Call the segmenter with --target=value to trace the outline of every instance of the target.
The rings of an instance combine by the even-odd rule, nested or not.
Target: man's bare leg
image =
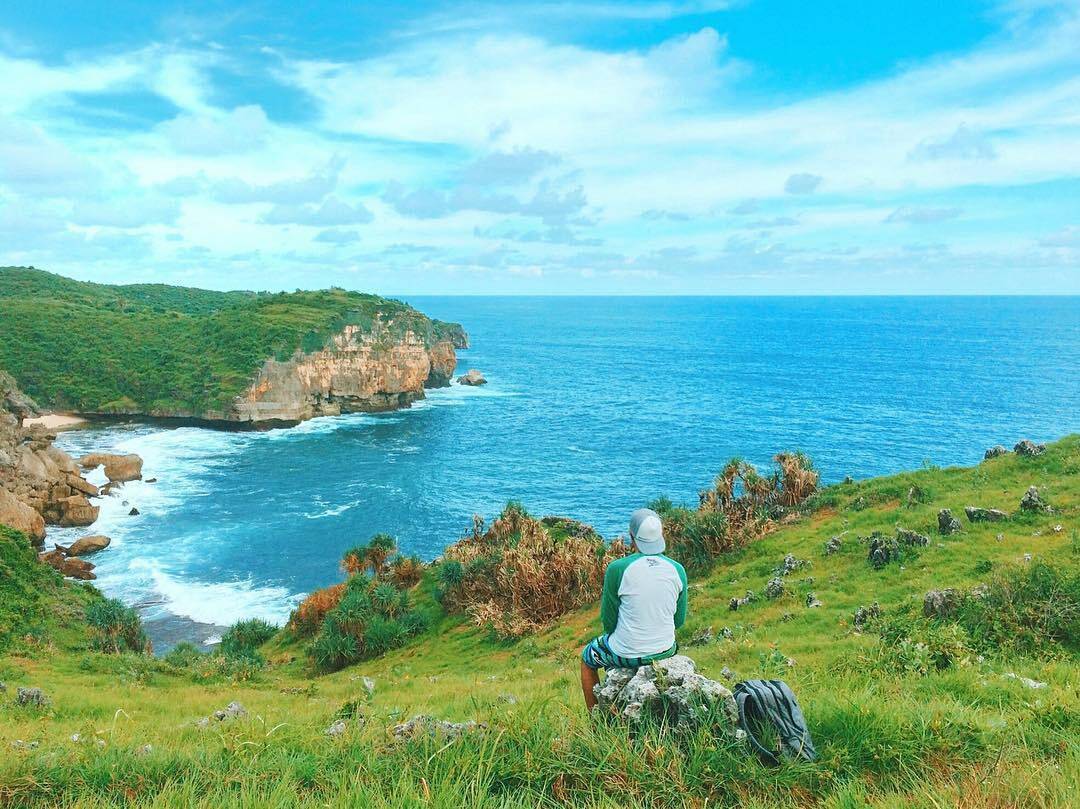
[[[591,668],[582,661],[581,664],[581,683],[585,702],[588,711],[591,712],[597,703],[594,688],[600,681],[599,672]]]

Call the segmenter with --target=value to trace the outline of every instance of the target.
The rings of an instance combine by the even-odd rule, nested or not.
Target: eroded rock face
[[[44,541],[45,533],[45,522],[42,515],[29,506],[19,500],[5,489],[0,488],[0,524],[5,525],[27,534],[34,544],[40,544]]]
[[[682,727],[720,720],[724,727],[734,733],[737,722],[737,709],[732,693],[722,684],[697,673],[693,660],[683,654],[636,669],[613,669],[608,671],[604,681],[595,687],[594,692],[597,699],[596,711],[617,716],[633,724],[646,720],[663,722]]]
[[[356,326],[348,326],[331,340],[326,349],[309,353],[298,353],[286,361],[267,359],[246,393],[236,400],[230,413],[205,415],[210,418],[244,422],[301,421],[314,417],[353,412],[375,412],[405,407],[424,397],[424,388],[447,385],[456,365],[453,341],[445,339],[427,348],[422,338],[410,331],[399,337],[391,336],[386,324],[376,322],[369,334]]]

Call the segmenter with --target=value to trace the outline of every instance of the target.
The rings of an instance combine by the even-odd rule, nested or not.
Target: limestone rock
[[[784,592],[785,587],[783,579],[779,577],[772,577],[766,584],[764,590],[766,598],[773,599],[779,598]]]
[[[97,578],[93,572],[95,565],[79,558],[70,557],[63,560],[58,568],[61,574],[67,577],[83,580],[93,580]]]
[[[811,592],[806,595],[806,604],[807,608],[818,608],[822,606],[822,602],[816,598],[815,593]]]
[[[923,604],[923,615],[928,618],[944,619],[952,616],[955,612],[960,603],[960,594],[955,588],[948,588],[941,590],[932,590],[926,593]]]
[[[1004,446],[999,444],[987,449],[984,454],[984,460],[998,457],[1006,454],[1010,451]]]
[[[473,386],[479,386],[487,384],[487,380],[478,369],[469,369],[467,373],[458,377],[457,382],[462,385]]]
[[[868,560],[872,567],[879,569],[883,568],[891,562],[899,557],[900,553],[899,544],[896,539],[890,538],[876,532],[869,539]]]
[[[697,632],[689,642],[689,646],[700,646],[710,644],[714,639],[714,634],[713,627],[710,625]]]
[[[472,720],[459,723],[436,719],[427,715],[418,715],[407,721],[396,725],[393,729],[393,735],[396,739],[403,740],[413,739],[425,734],[435,738],[456,739],[466,734],[487,729],[486,725]]]
[[[635,669],[611,669],[602,683],[594,688],[598,712],[619,717],[633,725],[646,719],[686,727],[719,720],[726,729],[734,732],[737,722],[737,711],[732,692],[723,685],[696,672],[693,660],[682,654]]]
[[[1008,516],[1006,512],[997,509],[968,506],[965,509],[965,513],[969,521],[973,523],[978,522],[997,522],[1007,520]]]
[[[796,558],[793,554],[787,554],[779,567],[775,569],[775,573],[780,576],[786,576],[793,572],[809,566],[809,561]]]
[[[342,719],[334,722],[324,731],[325,735],[332,737],[338,737],[344,735],[347,729],[347,724],[346,720]]]
[[[232,701],[225,708],[215,711],[209,716],[201,718],[195,723],[197,727],[204,729],[210,726],[211,722],[223,722],[243,718],[247,716],[247,712],[240,702]]]
[[[833,536],[824,544],[824,551],[825,555],[832,555],[839,552],[842,547],[842,538],[839,536]]]
[[[1048,513],[1052,511],[1051,506],[1040,496],[1037,486],[1030,486],[1020,501],[1020,508],[1026,511],[1042,513]]]
[[[962,531],[962,526],[959,520],[952,514],[951,509],[941,509],[938,513],[938,522],[939,532],[944,535],[948,535]]]
[[[1044,444],[1038,444],[1028,439],[1023,439],[1014,446],[1014,450],[1018,456],[1034,457],[1042,454],[1046,448]]]
[[[27,534],[33,544],[39,545],[44,541],[45,533],[45,521],[41,514],[28,505],[22,502],[0,485],[0,524],[5,525]]]
[[[1027,688],[1038,690],[1048,688],[1047,683],[1033,680],[1033,679],[1021,676],[1013,672],[1008,672],[1002,675],[1002,676],[1009,679],[1013,679],[1018,681]]]
[[[92,469],[103,465],[106,477],[113,483],[119,483],[137,480],[141,479],[143,462],[142,458],[136,454],[90,453],[79,459],[79,464],[85,469]]]
[[[67,549],[67,555],[76,557],[88,555],[104,549],[111,543],[111,539],[103,535],[91,535],[80,538]]]
[[[729,610],[736,611],[741,607],[756,600],[756,597],[752,590],[747,590],[745,596],[742,598],[733,597],[729,602]]]
[[[896,538],[901,543],[913,547],[926,547],[929,543],[929,537],[908,529],[902,528],[898,528],[896,532]]]
[[[65,527],[72,527],[87,526],[93,524],[97,519],[100,511],[99,507],[91,505],[84,495],[79,494],[59,499],[57,503],[59,510],[58,525]]]
[[[16,697],[16,704],[22,706],[47,707],[51,701],[40,688],[32,687],[28,688],[24,687],[18,687]]]
[[[879,617],[881,613],[879,603],[875,602],[869,607],[861,606],[857,608],[853,615],[852,623],[855,628],[860,630],[866,626],[870,621]]]
[[[65,473],[65,479],[67,484],[75,491],[91,497],[96,497],[100,495],[100,491],[98,487],[87,481],[77,474],[73,473]]]

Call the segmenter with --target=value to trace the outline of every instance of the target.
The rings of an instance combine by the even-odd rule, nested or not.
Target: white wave
[[[220,644],[222,640],[221,636],[217,635],[211,635],[203,640],[203,645],[208,646],[216,645]]]
[[[302,594],[292,594],[286,588],[278,586],[257,586],[250,580],[212,583],[179,579],[167,573],[154,563],[136,559],[131,563],[130,570],[137,575],[141,573],[148,575],[154,590],[164,598],[162,608],[172,614],[202,623],[226,626],[244,619],[259,618],[280,626],[286,621],[290,612],[302,598]]]
[[[318,519],[328,517],[337,516],[349,510],[358,504],[354,502],[334,507],[328,508],[323,511],[314,513],[304,513],[304,517],[308,519]]]
[[[575,445],[570,445],[567,447],[568,451],[584,454],[595,454],[595,450],[584,449],[579,447]]]

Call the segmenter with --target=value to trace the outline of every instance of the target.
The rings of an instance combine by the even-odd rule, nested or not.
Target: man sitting
[[[683,566],[663,554],[666,547],[659,515],[648,509],[638,509],[631,516],[629,531],[634,553],[610,563],[605,571],[601,607],[601,617],[604,633],[587,644],[582,651],[581,682],[587,709],[591,711],[596,704],[594,688],[599,682],[598,669],[635,668],[676,655],[675,630],[684,624],[687,611],[687,578]]]

